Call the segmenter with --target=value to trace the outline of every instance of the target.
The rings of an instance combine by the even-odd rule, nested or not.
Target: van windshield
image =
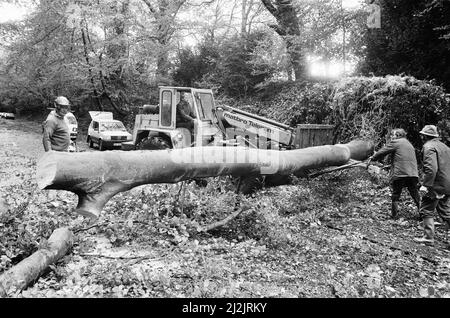
[[[124,123],[118,122],[102,122],[104,123],[100,123],[100,131],[127,131],[123,124]]]

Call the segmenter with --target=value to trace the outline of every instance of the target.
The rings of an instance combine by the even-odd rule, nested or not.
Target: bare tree
[[[263,6],[261,2],[257,0],[241,0],[241,35],[244,36],[249,33],[251,32],[251,28],[255,18],[260,15],[263,11]]]

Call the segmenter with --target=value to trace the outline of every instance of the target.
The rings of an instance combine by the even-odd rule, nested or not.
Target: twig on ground
[[[145,259],[150,260],[159,260],[164,258],[165,257],[151,258],[154,255],[150,256],[151,255],[145,256],[132,256],[128,257],[122,256],[113,256],[98,254],[77,254],[77,255],[85,257],[97,257],[111,259],[130,260],[141,260]]]
[[[251,209],[251,207],[249,206],[244,208],[239,208],[239,209],[235,211],[224,219],[211,224],[203,227],[200,231],[201,232],[206,232],[225,225],[237,217],[241,213]]]
[[[107,224],[105,223],[98,223],[100,224],[96,224],[89,226],[90,227],[78,229],[73,231],[74,234],[76,234],[80,232],[87,231],[93,228],[98,227],[105,225]]]
[[[180,184],[178,191],[178,192],[175,197],[173,203],[173,210],[176,206],[178,204],[181,208],[181,214],[183,213],[184,205],[185,188],[184,186],[186,181],[182,181]],[[172,213],[169,211],[168,215],[170,215]],[[180,201],[180,195],[181,197],[181,204]]]
[[[183,191],[181,197],[181,209],[180,213],[183,214],[184,207],[184,203],[185,197],[186,187],[183,187],[183,186],[185,183],[185,181],[183,181],[181,186],[183,189]]]
[[[105,222],[101,223],[98,223],[90,226],[86,228],[76,229],[78,230],[73,230],[74,235],[75,234],[80,232],[87,231],[93,228],[98,227],[104,226],[108,224],[110,222]],[[138,221],[134,220],[133,223],[141,224],[146,225],[150,225],[150,224],[146,222]],[[128,221],[118,221],[120,222],[115,222],[118,223],[124,223]]]

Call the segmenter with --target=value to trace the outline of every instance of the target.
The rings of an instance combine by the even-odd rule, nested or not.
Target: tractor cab
[[[215,115],[215,105],[212,90],[208,89],[200,89],[184,87],[173,87],[163,86],[159,88],[159,105],[144,105],[136,117],[133,133],[133,141],[128,143],[124,143],[122,149],[132,148],[137,149],[150,149],[181,148],[207,145],[215,140],[222,138],[222,131],[219,126],[217,117]],[[185,107],[186,111],[195,119],[190,127],[183,125],[177,115],[177,105],[180,103],[181,95],[184,95]]]

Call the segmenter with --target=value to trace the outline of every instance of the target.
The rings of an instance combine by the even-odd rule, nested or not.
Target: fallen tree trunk
[[[230,175],[236,177],[278,174],[303,176],[305,170],[315,168],[341,165],[347,163],[351,159],[361,160],[366,158],[373,153],[373,144],[366,141],[353,141],[347,144],[330,145],[285,151],[252,149],[241,147],[197,147],[172,150],[145,151],[116,151],[75,153],[47,152],[39,161],[37,167],[37,182],[40,189],[57,189],[70,191],[78,195],[79,200],[75,212],[91,218],[97,218],[107,201],[116,194],[144,184],[165,183],[174,183],[190,179]]]
[[[0,277],[0,297],[4,297],[13,296],[17,294],[37,279],[48,266],[54,263],[65,255],[72,246],[73,242],[73,233],[67,228],[57,228],[52,234],[48,240],[45,247],[40,249],[5,272]]]

